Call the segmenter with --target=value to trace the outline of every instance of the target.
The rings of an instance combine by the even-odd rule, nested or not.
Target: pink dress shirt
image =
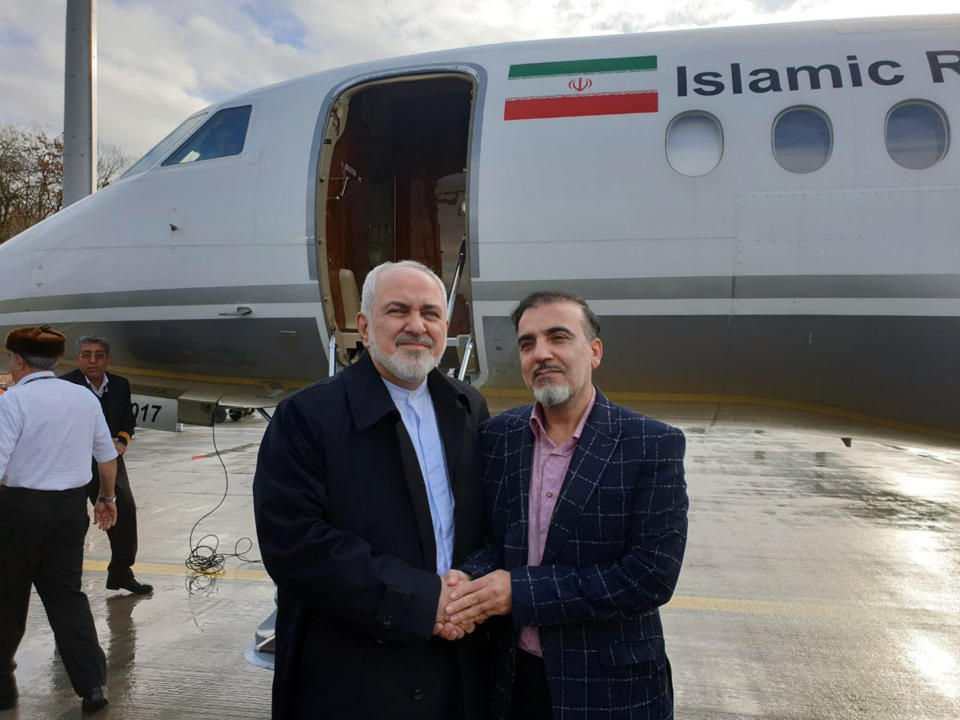
[[[531,414],[530,425],[535,436],[529,493],[528,518],[528,566],[540,566],[553,512],[576,446],[596,399],[596,390],[591,386],[591,398],[571,438],[561,445],[556,445],[549,437],[543,423],[543,412],[540,404],[536,403]],[[518,643],[520,649],[542,658],[539,630],[535,627],[522,627]]]

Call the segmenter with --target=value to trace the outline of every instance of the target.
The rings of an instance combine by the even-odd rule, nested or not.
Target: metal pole
[[[95,0],[67,0],[66,23],[63,161],[63,193],[62,206],[66,207],[96,190],[96,173],[97,125],[96,96],[97,9]]]
[[[462,361],[458,372],[457,379],[461,381],[465,379],[470,360],[474,345],[473,337],[471,335],[464,350]]]
[[[336,337],[335,330],[331,328],[330,332],[328,348],[328,353],[329,365],[328,376],[331,377],[335,376],[337,363],[336,358]]]
[[[447,309],[447,318],[448,322],[452,316],[455,304],[456,296],[462,272],[466,258],[466,238],[464,237],[460,247],[455,273],[449,293]]]

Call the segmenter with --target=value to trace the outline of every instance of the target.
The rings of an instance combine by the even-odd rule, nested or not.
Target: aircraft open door
[[[454,370],[462,377],[477,373],[472,341],[468,183],[472,121],[476,82],[471,75],[455,72],[432,72],[397,76],[359,83],[339,92],[329,106],[319,160],[316,205],[318,275],[330,334],[330,373],[354,361],[362,348],[355,321],[363,282],[370,269],[385,261],[417,260],[438,273],[447,288],[450,325],[447,350],[440,363],[444,371]]]

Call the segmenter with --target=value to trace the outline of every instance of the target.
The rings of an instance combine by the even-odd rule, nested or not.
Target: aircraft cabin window
[[[121,177],[128,177],[144,171],[153,165],[187,134],[191,131],[207,116],[208,112],[201,112],[186,119],[126,171]]]
[[[216,113],[194,133],[168,158],[161,165],[166,166],[186,163],[240,154],[243,149],[251,110],[251,105],[222,109]]]
[[[774,121],[772,142],[774,155],[778,163],[786,170],[796,173],[808,173],[818,170],[826,164],[832,151],[832,128],[826,115],[818,109],[806,105],[788,108],[780,113]]]
[[[885,140],[888,153],[895,162],[908,169],[927,169],[943,159],[947,152],[949,141],[949,126],[944,112],[937,106],[931,102],[919,100],[909,100],[894,106],[887,116],[885,126]]]
[[[702,176],[713,170],[720,162],[723,150],[723,132],[719,121],[711,114],[700,111],[684,112],[674,118],[669,125],[666,132],[666,154],[668,162],[675,171],[686,176]]]

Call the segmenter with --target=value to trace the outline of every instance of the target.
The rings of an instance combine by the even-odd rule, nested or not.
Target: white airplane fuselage
[[[236,404],[273,404],[282,394],[326,375],[331,331],[342,351],[352,343],[344,268],[361,284],[364,273],[379,260],[415,256],[451,277],[461,234],[467,247],[455,334],[472,335],[477,346],[472,378],[492,397],[524,398],[510,310],[523,295],[535,289],[566,289],[584,296],[600,317],[606,353],[596,381],[609,395],[639,404],[681,404],[715,420],[745,407],[782,411],[810,427],[826,416],[863,426],[917,432],[948,443],[960,442],[960,150],[951,143],[950,129],[960,127],[960,15],[685,31],[518,43],[441,52],[332,70],[247,93],[207,109],[195,128],[223,109],[250,106],[242,152],[222,157],[163,165],[188,131],[172,139],[168,153],[0,246],[0,333],[25,324],[50,323],[73,339],[91,332],[112,338],[113,364],[142,391]],[[941,154],[925,167],[904,167],[889,152],[891,113],[905,104],[922,105],[898,157],[922,166],[930,152]],[[798,109],[796,148],[778,117]],[[946,128],[944,141],[923,122],[939,112]],[[825,118],[826,134],[803,122]]]

